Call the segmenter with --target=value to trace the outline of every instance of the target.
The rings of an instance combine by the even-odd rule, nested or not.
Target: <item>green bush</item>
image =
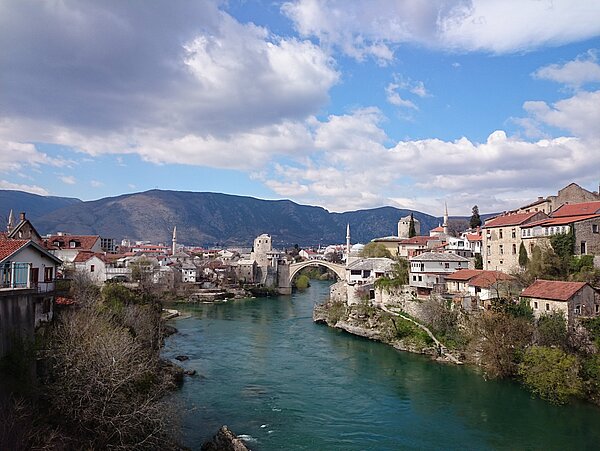
[[[567,335],[567,327],[566,320],[563,313],[556,311],[540,317],[537,324],[538,340],[538,344],[541,346],[554,346],[563,347],[566,345]]]
[[[296,279],[295,284],[297,289],[302,290],[307,289],[310,285],[310,281],[309,277],[303,274]]]
[[[578,396],[582,394],[582,381],[578,373],[578,362],[575,356],[569,355],[560,349],[538,346],[532,346],[526,350],[518,369],[518,373],[526,387],[533,393],[541,398],[556,404],[565,404],[572,396]]]

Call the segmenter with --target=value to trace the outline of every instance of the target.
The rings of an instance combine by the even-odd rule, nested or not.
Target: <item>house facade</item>
[[[600,315],[600,295],[598,291],[585,282],[568,282],[538,279],[521,293],[521,298],[527,301],[532,309],[535,317],[539,318],[544,315],[554,312],[562,312],[569,325],[572,325],[576,319],[583,317],[592,317]]]
[[[410,259],[409,285],[417,289],[418,295],[428,295],[434,291],[441,292],[445,291],[445,276],[461,269],[468,269],[469,259],[455,254],[449,253],[426,252]]]
[[[482,257],[485,270],[494,270],[509,273],[519,268],[518,257],[520,246],[523,240],[522,228],[528,224],[537,221],[548,218],[546,214],[540,211],[535,212],[523,213],[509,213],[501,215],[487,221],[484,226],[482,236]]]

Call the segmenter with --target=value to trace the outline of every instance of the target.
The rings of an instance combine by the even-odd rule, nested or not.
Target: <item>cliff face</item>
[[[64,231],[74,234],[98,234],[104,237],[119,239],[125,238],[150,240],[154,242],[170,242],[173,227],[177,225],[179,241],[183,244],[191,244],[217,246],[238,245],[248,246],[255,237],[263,233],[269,233],[273,238],[273,245],[278,248],[300,245],[313,245],[345,242],[346,224],[350,224],[353,243],[360,242],[365,243],[376,237],[388,236],[396,233],[398,220],[412,212],[408,210],[386,207],[342,213],[331,213],[321,207],[300,205],[288,200],[264,200],[248,197],[209,193],[151,190],[146,192],[130,194],[86,202],[75,199],[50,198],[12,191],[0,191],[0,214],[8,216],[8,210],[25,211],[41,234]],[[415,217],[421,222],[421,232],[426,233],[433,227],[438,226],[439,219],[419,212],[414,212]]]

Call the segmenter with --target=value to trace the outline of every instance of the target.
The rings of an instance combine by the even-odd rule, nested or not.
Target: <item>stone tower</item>
[[[348,222],[347,224],[346,243],[346,255],[347,255],[346,259],[346,263],[348,263],[348,261],[350,254],[351,248],[350,239],[351,241],[350,232],[350,227]]]
[[[447,204],[445,201],[445,203],[444,221],[442,227],[443,227],[443,231],[444,235],[448,236],[448,224],[449,220]]]
[[[258,266],[265,268],[269,265],[268,253],[272,252],[272,239],[270,235],[266,234],[263,234],[255,238],[254,243],[253,250],[251,254],[251,259],[256,261]]]
[[[12,232],[12,231],[14,227],[14,219],[13,210],[11,209],[9,214],[7,226],[7,231],[8,233]]]
[[[411,215],[401,218],[398,222],[398,238],[409,238],[410,223]],[[420,222],[413,216],[414,223],[416,235],[419,236],[420,234]]]
[[[177,250],[177,231],[176,226],[174,226],[172,240],[172,255],[175,255]]]

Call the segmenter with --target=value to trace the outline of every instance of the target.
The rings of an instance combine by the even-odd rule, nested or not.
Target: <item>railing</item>
[[[27,288],[31,288],[30,275],[31,263],[26,263],[13,262],[9,263],[6,263],[0,266],[0,288],[6,289]]]

